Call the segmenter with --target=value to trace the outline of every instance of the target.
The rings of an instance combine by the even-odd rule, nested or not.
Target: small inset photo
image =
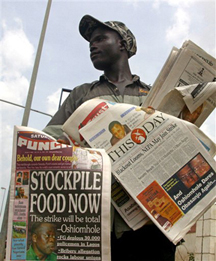
[[[207,173],[211,168],[210,166],[205,160],[201,154],[198,154],[197,156],[190,161],[190,163],[189,163],[194,172],[200,177],[201,177]]]
[[[26,222],[18,221],[14,221],[13,224],[13,228],[12,232],[13,230],[12,234],[13,232],[12,237],[15,238],[25,238],[26,236]]]
[[[22,185],[23,173],[20,171],[19,170],[16,174],[16,183],[15,181],[16,185]]]
[[[22,185],[28,185],[29,183],[29,171],[23,171],[23,176]]]
[[[27,194],[28,196],[28,191],[25,191],[28,189],[24,187],[19,187],[21,186],[17,187],[16,186],[15,195],[15,199],[26,199],[28,198]]]
[[[56,232],[56,225],[51,223],[47,223],[43,222],[39,223],[40,222],[36,222],[31,226],[29,238],[30,240],[26,255],[26,260],[50,260],[55,261],[57,260],[56,247],[56,239],[57,241]]]
[[[194,171],[190,166],[189,164],[188,164],[184,166],[177,174],[178,177],[187,188],[189,188],[193,186],[199,179],[199,178]]]

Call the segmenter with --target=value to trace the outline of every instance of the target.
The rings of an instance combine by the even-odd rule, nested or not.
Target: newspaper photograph
[[[112,173],[141,208],[166,236],[175,244],[179,242],[203,213],[215,202],[216,198],[215,189],[216,172],[215,162],[213,158],[215,154],[215,144],[203,133],[195,125],[151,108],[142,108],[127,104],[115,104],[115,106],[110,107],[107,111],[79,130],[82,136],[91,147],[99,148],[101,147],[105,148],[111,160],[112,166]]]
[[[110,260],[110,228],[111,166],[109,158],[103,149],[90,149],[71,146],[59,143],[52,137],[40,131],[31,128],[14,126],[14,137],[12,175],[10,193],[10,198],[8,228],[6,256],[6,260]]]

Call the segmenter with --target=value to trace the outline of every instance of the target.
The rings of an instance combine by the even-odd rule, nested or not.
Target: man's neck
[[[133,80],[132,79],[132,75],[130,74],[126,75],[118,75],[120,76],[119,78],[115,78],[115,80],[112,80],[106,76],[110,82],[114,84],[118,89],[120,93],[123,96],[124,95],[125,87],[130,84],[132,84]],[[113,79],[114,79],[114,77],[110,77]]]
[[[104,71],[105,76],[112,82],[115,84],[121,83],[127,81],[132,81],[132,75],[129,66],[128,61],[127,63],[119,64],[117,64],[117,65]]]
[[[38,255],[39,260],[45,261],[48,255],[40,253],[36,253],[37,257]]]
[[[46,261],[47,255],[42,255],[44,256],[39,257],[39,260],[44,261]]]

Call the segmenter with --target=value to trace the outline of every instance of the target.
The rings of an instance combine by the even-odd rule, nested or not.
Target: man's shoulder
[[[32,247],[32,245],[30,245],[30,246],[26,253],[26,260],[35,260],[36,256],[36,255]]]
[[[142,81],[140,81],[141,85],[145,88],[149,90],[151,89],[151,85],[149,85]]]
[[[135,83],[140,87],[144,89],[149,91],[151,89],[151,85],[149,84],[144,83],[146,82],[141,81],[140,76],[139,76],[135,74],[131,75],[133,76],[133,82]]]
[[[84,83],[75,87],[74,89],[78,90],[83,89],[88,89],[101,82],[99,80],[95,80],[95,81],[88,83]]]
[[[100,84],[100,81],[99,80],[95,80],[95,81],[87,83],[84,83],[77,86],[73,88],[70,92],[70,97],[82,97],[86,95],[86,93],[88,93],[95,85]]]
[[[50,257],[46,260],[55,261],[57,260],[57,254],[54,252],[53,252],[48,256]]]

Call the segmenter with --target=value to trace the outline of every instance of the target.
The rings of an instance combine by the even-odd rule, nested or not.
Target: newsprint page
[[[79,132],[81,128],[95,119],[95,118],[103,113],[110,108],[116,104],[105,100],[99,99],[93,99],[88,102],[81,105],[71,116],[65,123],[63,126],[63,130],[66,136],[72,144],[78,144],[83,147],[88,147],[90,146]],[[111,200],[113,205],[128,225],[130,227],[134,230],[136,230],[141,227],[149,221],[148,217],[134,200],[127,192],[121,184],[113,177],[112,179],[111,194]],[[102,148],[107,149],[107,147],[102,144]],[[103,143],[108,143],[104,139]]]
[[[78,108],[75,114],[64,124],[63,129],[69,135],[73,135],[70,131],[71,123],[74,127],[74,117],[78,116],[77,121],[80,121],[79,114],[83,117],[88,117],[94,109],[92,107],[91,102],[100,104],[105,101],[107,108],[84,126],[77,130],[81,136],[91,147],[98,148],[104,148],[111,159],[112,167],[112,172],[116,179],[125,189],[137,204],[168,238],[174,245],[178,243],[202,214],[215,202],[216,196],[215,190],[216,172],[215,162],[213,158],[215,154],[215,144],[197,127],[193,124],[170,115],[157,111],[152,108],[143,108],[128,104],[113,103],[99,99],[96,99],[85,102],[83,106]],[[118,129],[119,134],[117,135],[117,125],[122,127]],[[120,213],[122,211],[117,208]]]
[[[203,113],[205,117],[201,117],[195,124],[199,127],[210,113],[212,112],[215,107],[216,101],[216,97],[215,86],[207,86],[207,83],[211,84],[216,81],[216,59],[207,53],[205,51],[190,40],[184,42],[180,49],[173,47],[164,65],[154,83],[143,105],[141,106],[146,107],[151,106],[158,110],[165,112],[169,114],[172,113],[173,107],[176,111],[176,105],[180,97],[184,97],[186,95],[191,98],[190,102],[185,104],[191,113],[197,109],[199,113]],[[208,96],[203,103],[200,102],[204,94]],[[173,94],[172,90],[178,91],[180,92],[179,98],[176,93]],[[189,85],[194,86],[187,89],[188,84]],[[199,108],[196,106],[200,101]],[[196,108],[193,108],[195,104]],[[165,108],[169,106],[169,109]],[[171,115],[178,116],[173,114]],[[183,88],[184,92],[182,92]]]
[[[46,255],[47,260],[110,260],[110,207],[111,167],[110,160],[104,150],[100,149],[87,149],[75,147],[59,143],[48,135],[38,130],[25,127],[21,127],[15,126],[14,133],[13,160],[10,199],[6,256],[6,260],[37,260],[38,248]]]

